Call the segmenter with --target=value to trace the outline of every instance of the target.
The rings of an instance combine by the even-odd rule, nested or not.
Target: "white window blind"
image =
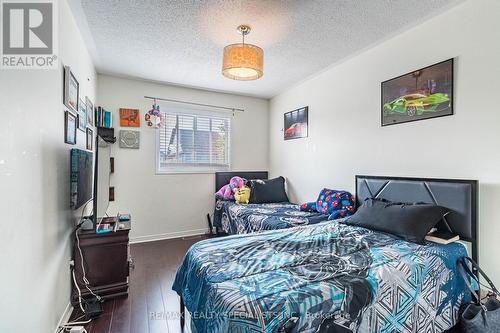
[[[230,147],[231,117],[218,114],[207,114],[163,112],[164,125],[157,130],[158,137],[157,154],[158,163],[157,164],[157,172],[171,172],[212,171],[228,169],[230,165]]]

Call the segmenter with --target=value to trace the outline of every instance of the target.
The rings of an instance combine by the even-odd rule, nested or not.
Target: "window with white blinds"
[[[218,114],[206,114],[163,112],[164,119],[163,126],[157,130],[158,139],[157,150],[157,172],[193,172],[214,171],[228,169],[230,164],[230,147],[231,117]]]

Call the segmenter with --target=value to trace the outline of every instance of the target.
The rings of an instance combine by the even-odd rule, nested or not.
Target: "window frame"
[[[213,174],[220,171],[229,171],[231,169],[233,138],[233,119],[234,117],[226,112],[221,112],[206,110],[201,110],[178,107],[162,107],[161,111],[163,114],[178,115],[183,115],[201,117],[216,117],[227,118],[229,122],[229,137],[227,141],[230,147],[227,147],[228,159],[228,163],[223,165],[194,163],[180,163],[166,167],[161,167],[160,162],[160,136],[161,128],[155,129],[155,139],[156,143],[155,148],[155,175],[176,174]]]

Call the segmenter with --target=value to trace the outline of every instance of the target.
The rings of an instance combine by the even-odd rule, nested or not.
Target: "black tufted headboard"
[[[455,233],[459,235],[461,240],[472,243],[472,257],[477,263],[478,247],[477,230],[478,180],[437,179],[429,178],[414,178],[373,176],[356,175],[356,188],[357,204],[360,205],[366,198],[373,197],[386,199],[391,201],[406,202],[423,202],[437,204],[450,209],[451,213],[446,216],[446,221]]]
[[[255,179],[268,179],[268,171],[232,171],[230,172],[215,172],[215,191],[214,193],[218,191],[221,187],[229,183],[230,179],[235,176],[239,176],[240,177],[248,180]]]

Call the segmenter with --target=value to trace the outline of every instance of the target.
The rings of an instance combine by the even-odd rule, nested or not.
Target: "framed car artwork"
[[[454,75],[453,71],[454,63],[452,58],[448,60],[411,72],[389,80],[382,82],[381,87],[381,125],[384,126],[451,115],[453,114],[453,89]]]
[[[304,138],[308,136],[308,108],[307,106],[285,113],[284,116],[284,140],[288,140],[300,138]]]

